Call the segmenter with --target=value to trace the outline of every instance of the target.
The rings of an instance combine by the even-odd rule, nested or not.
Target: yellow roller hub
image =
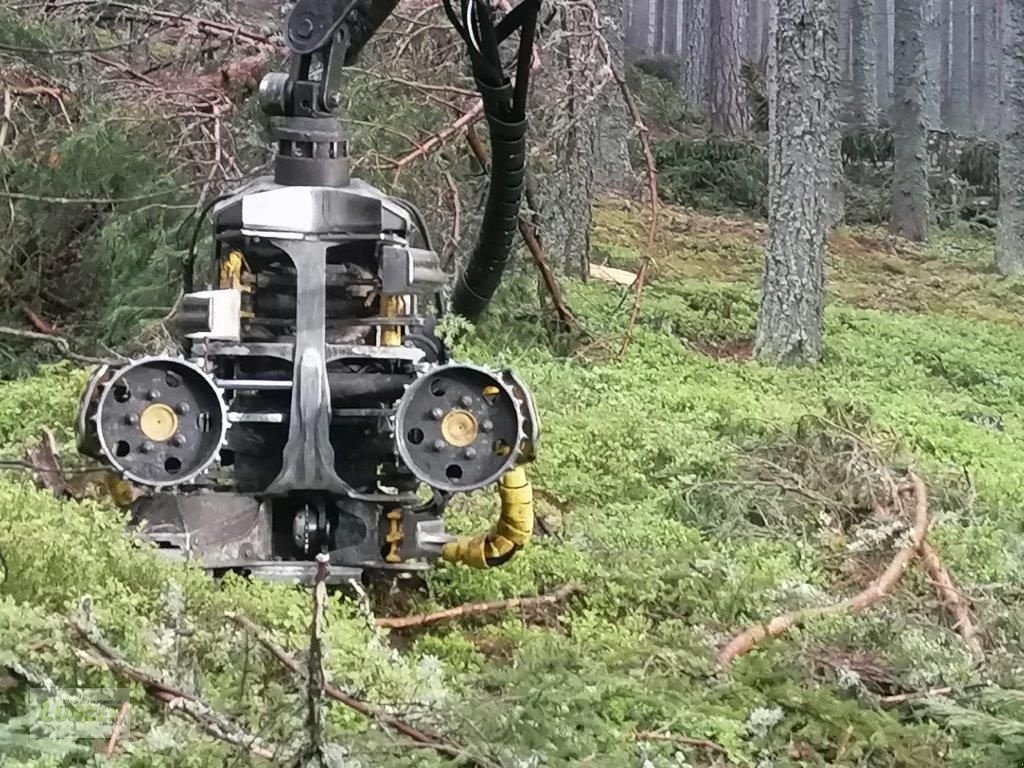
[[[476,418],[469,412],[462,410],[451,410],[443,419],[441,425],[441,432],[447,442],[457,447],[465,447],[473,443],[479,435],[479,428]]]
[[[159,442],[167,441],[177,432],[178,426],[177,416],[171,407],[161,402],[148,406],[143,412],[140,419],[140,428],[148,439]]]

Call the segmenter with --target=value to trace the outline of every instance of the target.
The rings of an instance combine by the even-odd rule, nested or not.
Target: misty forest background
[[[78,397],[93,364],[174,349],[163,323],[177,299],[193,233],[208,247],[202,205],[270,164],[254,91],[263,73],[284,65],[276,1],[9,0],[0,9],[0,764],[19,767],[288,765],[660,768],[691,766],[1007,767],[1024,762],[1024,84],[1024,0],[565,0],[547,5],[534,67],[528,180],[519,251],[496,304],[476,327],[451,317],[442,326],[459,359],[518,369],[535,392],[544,430],[533,478],[539,518],[534,542],[503,568],[482,572],[438,565],[421,582],[339,590],[328,596],[168,563],[123,533],[124,511],[102,474],[76,456],[72,429]],[[405,0],[346,77],[342,100],[358,176],[420,205],[452,274],[472,245],[484,195],[489,152],[461,43],[433,0]],[[456,533],[482,530],[495,515],[490,492],[455,503],[447,522]],[[41,690],[79,720],[39,709]],[[114,688],[126,699],[90,698],[89,692]],[[327,621],[322,637],[309,631],[319,611]]]

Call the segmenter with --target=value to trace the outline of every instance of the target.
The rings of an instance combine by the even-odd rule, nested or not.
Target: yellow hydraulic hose
[[[493,528],[488,532],[450,542],[443,547],[442,556],[447,562],[461,563],[471,567],[484,569],[503,565],[520,549],[526,545],[532,536],[534,525],[534,507],[532,487],[523,468],[518,466],[505,474],[500,481],[499,490],[501,505],[500,516]]]

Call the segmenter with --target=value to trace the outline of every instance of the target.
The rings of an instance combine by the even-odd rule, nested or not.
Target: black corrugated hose
[[[496,28],[492,22],[488,3],[483,0],[462,0],[461,20],[456,14],[450,0],[445,0],[445,7],[452,24],[467,43],[476,84],[483,100],[484,112],[489,128],[492,156],[489,186],[483,218],[475,246],[455,288],[452,307],[454,312],[472,320],[483,314],[496,292],[512,253],[524,187],[526,164],[526,106],[533,46],[540,0],[525,0],[513,9]],[[500,44],[518,29],[520,33],[515,84],[504,74],[499,51]]]
[[[455,287],[452,309],[472,321],[484,313],[497,290],[513,250],[525,180],[527,123],[526,110],[530,73],[540,0],[522,0],[495,27],[488,0],[460,0],[461,13],[457,13],[450,0],[444,0],[445,10],[453,26],[467,44],[475,80],[483,101],[484,112],[489,128],[492,156],[489,186],[481,228],[469,260]],[[345,23],[349,44],[345,62],[351,62],[398,4],[398,0],[357,0]],[[505,74],[500,55],[500,45],[517,31],[519,38],[514,86]]]

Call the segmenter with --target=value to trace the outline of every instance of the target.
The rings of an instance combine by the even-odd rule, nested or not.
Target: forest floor
[[[532,469],[543,526],[534,543],[504,568],[483,572],[438,566],[421,590],[376,601],[377,614],[427,611],[471,602],[551,592],[568,583],[584,589],[557,606],[388,634],[376,628],[361,601],[335,593],[328,609],[328,674],[337,685],[437,731],[501,766],[1014,766],[1024,759],[1024,282],[994,277],[990,238],[968,232],[943,234],[919,248],[872,230],[842,231],[832,241],[826,360],[816,369],[775,369],[750,360],[764,225],[668,208],[634,341],[621,359],[591,350],[558,355],[535,318],[486,322],[456,341],[459,358],[518,368],[536,395],[544,427],[539,460]],[[228,578],[218,585],[190,568],[166,564],[124,538],[115,509],[103,501],[58,501],[17,472],[0,478],[0,547],[5,571],[0,593],[0,663],[67,686],[112,685],[112,678],[76,650],[63,621],[88,594],[87,615],[122,655],[193,692],[272,744],[288,745],[302,731],[304,691],[224,615],[239,611],[270,630],[284,647],[302,649],[308,632],[309,596],[304,590]],[[843,611],[815,618],[720,667],[715,656],[739,631],[791,610],[832,605],[865,589],[910,541],[912,501],[897,492],[912,470],[927,484],[930,541],[970,610],[985,657],[975,659],[930,571],[912,564],[882,600],[856,615]],[[70,457],[72,421],[85,372],[59,366],[0,387],[0,455],[17,458],[47,425]],[[163,715],[135,689],[132,724],[119,738],[111,760],[138,765],[220,765],[235,750]],[[329,733],[363,767],[450,764],[378,731],[347,709],[329,710]],[[611,200],[600,207],[594,237],[595,262],[635,269],[647,226],[643,209]],[[23,716],[0,729],[0,748],[22,765],[55,765],[68,739],[32,726],[19,687],[0,688],[0,711]],[[568,284],[567,297],[594,338],[621,336],[629,314],[621,285]],[[485,492],[455,506],[449,527],[477,531],[493,517],[495,500]]]

